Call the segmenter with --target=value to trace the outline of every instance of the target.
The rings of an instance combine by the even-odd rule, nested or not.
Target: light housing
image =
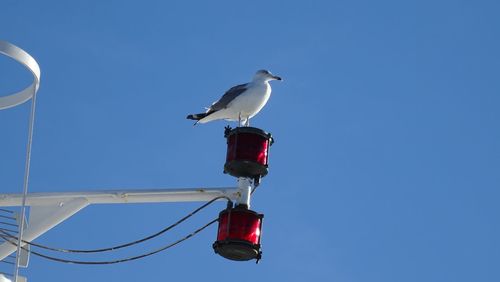
[[[239,205],[235,207],[223,210],[219,215],[219,222],[217,240],[213,245],[214,251],[223,257],[231,260],[240,261],[245,261],[253,259],[259,260],[261,257],[261,250],[260,245],[263,215],[249,209],[244,205]]]
[[[269,151],[270,147],[274,141],[270,134],[258,128],[250,127],[237,127],[233,129],[226,127],[225,136],[227,139],[227,149],[226,162],[224,168],[224,172],[236,177],[240,177],[259,178],[267,175],[268,171]]]

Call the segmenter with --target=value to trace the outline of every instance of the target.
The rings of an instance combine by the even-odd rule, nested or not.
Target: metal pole
[[[253,180],[249,178],[242,177],[238,177],[238,188],[240,196],[238,200],[237,199],[237,204],[242,204],[247,206],[247,208],[250,208],[251,192],[253,188]]]
[[[21,248],[21,242],[23,233],[25,212],[25,199],[28,189],[29,170],[30,166],[31,150],[36,101],[36,93],[38,89],[40,81],[40,69],[38,64],[35,59],[22,49],[6,41],[0,41],[0,54],[7,55],[23,65],[33,73],[33,82],[23,90],[16,93],[0,97],[0,110],[1,110],[16,106],[25,102],[31,98],[31,108],[28,137],[26,158],[23,191],[24,196],[22,202],[21,215],[18,234],[18,244],[14,274],[14,282],[18,282],[18,276]]]
[[[31,107],[29,124],[28,133],[28,137],[26,153],[25,170],[23,185],[23,196],[21,210],[21,215],[18,234],[18,239],[16,257],[16,262],[14,272],[14,282],[18,282],[19,267],[22,242],[24,227],[24,223],[26,211],[26,196],[28,192],[28,188],[30,169],[31,154],[33,135],[33,131],[35,118],[36,100],[36,90],[33,94],[31,101]]]

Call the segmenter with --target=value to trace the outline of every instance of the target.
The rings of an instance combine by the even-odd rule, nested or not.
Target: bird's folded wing
[[[227,107],[229,103],[248,89],[248,82],[247,84],[243,84],[235,86],[231,88],[227,91],[225,93],[220,99],[212,104],[209,109],[208,112],[218,111]]]

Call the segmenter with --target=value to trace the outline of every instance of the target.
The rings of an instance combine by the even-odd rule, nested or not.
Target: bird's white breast
[[[250,86],[244,93],[236,98],[228,107],[233,112],[238,114],[241,113],[241,117],[250,118],[257,114],[264,106],[267,102],[270,97],[271,91],[270,85],[266,81],[261,83],[255,83]]]

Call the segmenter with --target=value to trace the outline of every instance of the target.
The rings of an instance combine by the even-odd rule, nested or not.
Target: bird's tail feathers
[[[187,116],[187,119],[196,120],[198,121],[203,118],[207,116],[209,114],[207,113],[201,113],[197,114],[191,114]]]

